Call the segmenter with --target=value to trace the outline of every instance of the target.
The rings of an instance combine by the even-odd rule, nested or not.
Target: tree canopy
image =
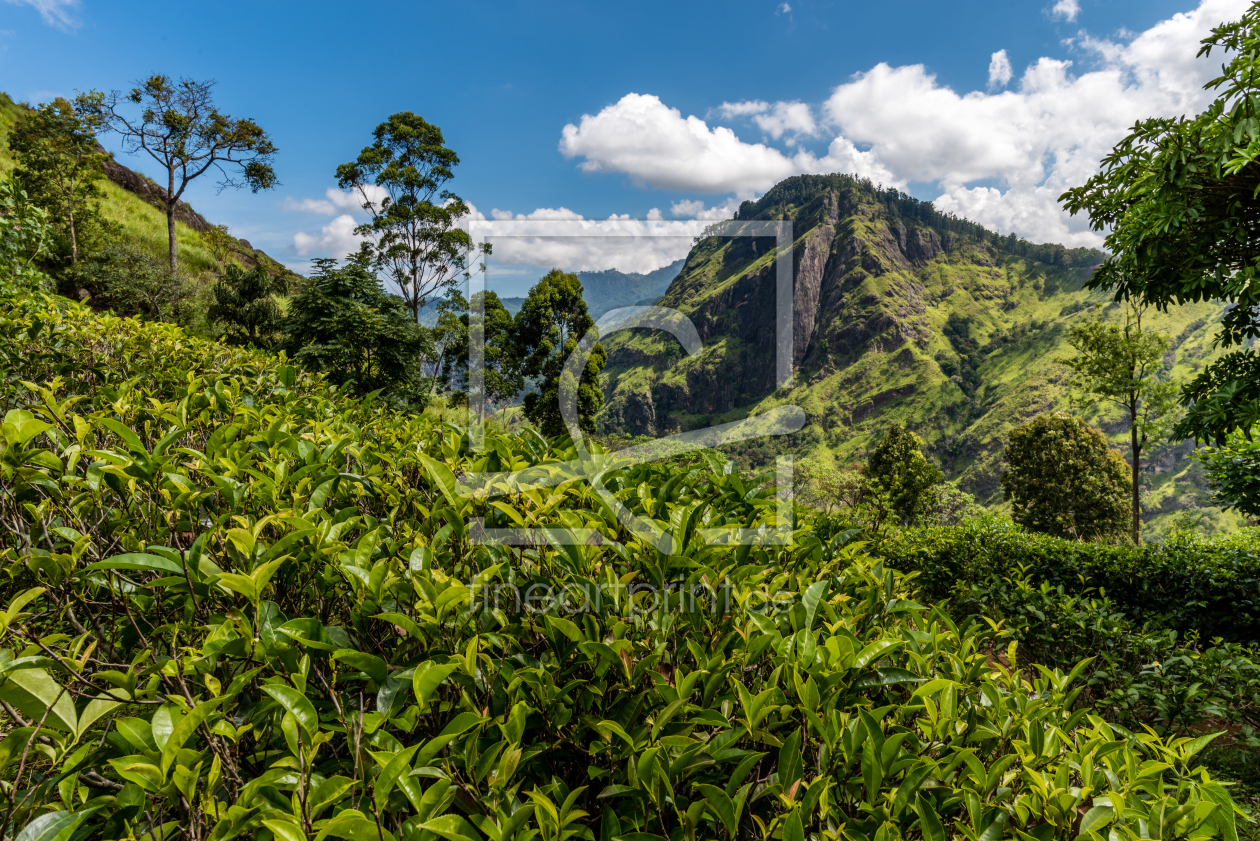
[[[1164,358],[1171,345],[1169,338],[1143,329],[1141,321],[1144,308],[1139,302],[1131,302],[1122,324],[1107,323],[1099,314],[1090,315],[1068,329],[1069,342],[1077,354],[1061,361],[1071,370],[1071,385],[1091,409],[1099,400],[1119,408],[1128,424],[1130,442],[1131,504],[1131,535],[1134,543],[1141,543],[1140,474],[1142,454],[1152,442],[1163,439],[1175,421],[1177,385],[1170,379]]]
[[[1042,414],[1011,431],[1006,452],[1007,470],[1000,479],[1006,499],[1012,503],[1012,519],[1029,529],[1058,537],[1087,541],[1123,538],[1131,528],[1128,465],[1111,447],[1102,432],[1086,424],[1084,420],[1065,413]]]
[[[364,260],[352,260],[340,268],[333,259],[317,259],[314,273],[291,300],[285,321],[286,349],[300,364],[327,373],[331,382],[349,385],[358,396],[380,389],[396,405],[421,410],[428,398],[416,359],[426,350],[428,338],[424,330],[414,321],[400,298],[387,294]]]
[[[27,113],[18,120],[10,133],[9,143],[17,164],[15,176],[36,203],[48,210],[51,221],[65,240],[71,264],[78,260],[85,236],[100,226],[99,201],[103,194],[98,183],[104,175],[100,164],[109,156],[98,149],[91,119],[79,114],[67,100],[59,98]]]
[[[577,383],[566,383],[565,361],[574,353],[583,338],[595,325],[587,310],[581,282],[576,275],[552,269],[532,287],[514,323],[524,376],[539,379],[538,390],[524,395],[525,416],[549,438],[569,434],[560,410],[562,391],[575,390],[579,425],[583,432],[594,432],[594,415],[603,407],[603,395],[598,379],[608,358],[601,343],[594,344]]]
[[[228,344],[266,348],[271,346],[278,340],[282,326],[282,313],[275,297],[287,293],[288,289],[283,277],[271,274],[266,267],[259,265],[248,271],[235,264],[229,264],[212,290],[213,300],[206,317],[224,331],[224,341]]]
[[[469,234],[458,225],[472,211],[463,200],[446,187],[460,158],[446,145],[440,128],[411,112],[398,112],[379,124],[373,132],[374,142],[363,149],[355,161],[339,165],[336,171],[339,187],[356,191],[371,219],[355,229],[357,233],[367,238],[364,247],[376,265],[399,287],[415,321],[431,296],[466,278],[472,263],[491,252],[489,244],[476,249]]]
[[[169,269],[172,275],[178,272],[176,242],[175,211],[188,185],[214,167],[222,174],[218,189],[247,187],[256,192],[279,184],[271,162],[277,150],[269,135],[252,118],[235,119],[219,111],[213,100],[214,81],[199,81],[186,77],[176,80],[158,73],[139,83],[125,95],[117,91],[106,94],[95,90],[79,96],[75,105],[104,130],[119,134],[128,153],[144,152],[161,165],[167,178],[165,200],[168,232]],[[135,105],[141,109],[138,116],[127,114]]]
[[[894,514],[905,525],[915,522],[931,500],[930,490],[942,480],[943,476],[940,470],[929,462],[922,452],[923,440],[900,424],[893,423],[883,438],[869,454],[866,466],[866,476],[879,485],[888,495]]]
[[[1112,289],[1118,299],[1135,299],[1160,308],[1187,302],[1222,300],[1236,304],[1223,317],[1217,340],[1222,347],[1235,348],[1260,336],[1254,314],[1260,300],[1260,115],[1260,7],[1253,6],[1240,20],[1219,26],[1202,43],[1201,58],[1224,52],[1230,59],[1206,87],[1219,95],[1203,113],[1194,116],[1141,120],[1104,160],[1099,174],[1060,197],[1069,211],[1086,213],[1094,230],[1107,231],[1106,245],[1112,255],[1089,281],[1090,287]],[[1174,431],[1178,437],[1224,442],[1231,432],[1248,430],[1260,420],[1260,356],[1251,348],[1235,350],[1207,367],[1184,388],[1182,397],[1190,409]]]

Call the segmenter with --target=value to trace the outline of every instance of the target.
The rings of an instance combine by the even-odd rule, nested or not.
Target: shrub
[[[1122,458],[1112,450],[1104,435],[1080,419],[1063,412],[1039,416],[1012,430],[1006,452],[1007,470],[1000,479],[1006,499],[1012,502],[1012,519],[1032,530],[1055,536],[1081,540],[1105,540],[1122,538],[1131,527],[1132,507],[1128,495],[1128,468]]]
[[[895,422],[867,459],[865,475],[880,486],[888,495],[894,512],[903,525],[910,525],[919,519],[932,500],[931,489],[944,478],[939,469],[926,460],[922,452],[923,441],[916,435]]]
[[[387,294],[366,263],[356,259],[339,268],[334,260],[316,260],[314,273],[291,300],[283,328],[286,334],[285,348],[300,365],[326,374],[332,383],[348,386],[359,397],[378,390],[398,407],[422,409],[430,396],[416,363],[428,346],[428,334],[415,322],[401,298]]]
[[[211,290],[214,299],[207,313],[207,319],[224,331],[224,340],[229,344],[265,348],[269,347],[279,339],[282,326],[282,315],[275,296],[288,292],[284,277],[273,275],[261,264],[248,271],[235,264],[229,264]]]
[[[957,609],[1000,620],[1005,625],[996,642],[1017,641],[1022,659],[1049,667],[1072,668],[1085,659],[1086,700],[1106,718],[1130,727],[1151,726],[1162,734],[1184,729],[1231,727],[1235,741],[1255,748],[1260,744],[1260,654],[1255,649],[1232,643],[1205,644],[1194,631],[1181,638],[1175,630],[1152,630],[1121,609],[1102,592],[1091,589],[1076,594],[1045,582],[1035,583],[1026,569],[1007,574],[994,574],[984,581],[959,586],[955,593]]]
[[[930,599],[947,599],[958,585],[980,585],[994,575],[1008,575],[1022,569],[1038,584],[1044,582],[1078,596],[1090,591],[1102,591],[1131,621],[1184,634],[1195,631],[1203,640],[1218,637],[1238,643],[1260,643],[1260,530],[1246,528],[1232,535],[1210,539],[1184,535],[1166,543],[1145,546],[1088,544],[1029,532],[993,514],[957,526],[906,530],[880,544],[880,554],[894,569],[919,572],[917,581]]]
[[[86,289],[95,305],[107,307],[122,315],[136,316],[158,321],[175,322],[186,320],[193,291],[190,285],[171,273],[166,263],[156,258],[147,249],[125,241],[117,241],[81,259],[66,272],[65,278],[73,287]]]
[[[351,399],[262,355],[189,339],[175,328],[17,302],[0,309],[5,420],[0,465],[1,618],[0,695],[12,708],[13,728],[0,742],[6,833],[37,837],[453,839],[676,838],[997,838],[1015,829],[1041,841],[1091,834],[1235,839],[1230,795],[1194,762],[1206,740],[1133,733],[1073,707],[1075,674],[1050,669],[1033,680],[985,660],[981,636],[914,602],[906,579],[844,544],[797,532],[792,545],[722,546],[706,530],[731,525],[780,534],[775,494],[715,460],[686,469],[606,462],[598,494],[584,481],[497,488],[501,499],[460,492],[458,476],[533,466],[533,477],[565,480],[574,454],[529,433],[491,438],[485,452],[472,452],[459,429]],[[670,555],[623,526],[618,506],[672,534]],[[529,546],[499,546],[490,529],[531,528]],[[590,609],[562,611],[559,589]],[[544,597],[515,603],[512,586]]]

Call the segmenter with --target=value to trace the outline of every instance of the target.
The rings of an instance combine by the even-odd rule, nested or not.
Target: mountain
[[[697,242],[660,302],[691,317],[704,348],[689,359],[674,339],[660,332],[633,330],[607,336],[606,406],[599,420],[604,431],[653,436],[732,421],[782,405],[798,405],[806,412],[807,426],[793,435],[757,441],[734,451],[745,462],[764,463],[780,452],[845,465],[858,462],[893,421],[919,433],[946,474],[988,506],[1001,508],[1001,458],[1008,430],[1040,412],[1068,408],[1065,368],[1054,361],[1069,354],[1065,328],[1096,303],[1111,317],[1121,318],[1120,304],[1082,287],[1105,255],[1095,250],[1032,244],[938,211],[929,203],[843,175],[792,177],[741,208],[736,220],[793,220],[794,348],[791,382],[775,389],[775,271],[773,238],[710,237]],[[1169,514],[1189,510],[1222,528],[1234,520],[1198,501],[1203,485],[1187,444],[1156,446],[1147,461],[1146,518],[1166,526]],[[1174,338],[1173,375],[1185,379],[1216,357],[1210,341],[1224,307],[1214,302],[1147,314],[1143,323]],[[1117,416],[1092,417],[1120,445],[1124,427]]]
[[[596,272],[580,271],[576,273],[583,286],[584,298],[591,316],[596,320],[609,311],[622,307],[654,303],[664,295],[684,265],[685,260],[679,260],[649,273],[624,273],[614,269]]]
[[[666,291],[683,266],[685,261],[679,260],[649,273],[624,273],[614,269],[602,271],[580,271],[575,273],[583,285],[583,295],[591,317],[597,321],[604,314],[614,309],[641,304],[654,304]],[[428,327],[436,324],[438,299],[433,299],[421,311],[420,322]],[[514,316],[525,303],[525,297],[501,297],[504,307]]]

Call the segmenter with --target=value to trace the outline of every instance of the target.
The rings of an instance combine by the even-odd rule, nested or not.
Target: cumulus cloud
[[[1101,39],[1083,35],[1067,43],[1080,67],[1069,61],[1043,57],[1027,66],[1017,81],[1004,50],[992,56],[989,79],[1009,89],[960,93],[940,83],[922,64],[895,67],[882,63],[836,87],[818,111],[836,135],[822,157],[803,149],[785,152],[770,145],[743,141],[731,129],[680,113],[652,95],[633,93],[563,129],[560,150],[588,172],[621,172],[642,185],[687,192],[752,197],[789,175],[843,171],[903,189],[910,183],[938,185],[937,206],[1002,231],[1012,230],[1032,240],[1094,246],[1102,242],[1082,218],[1069,218],[1059,208],[1057,196],[1095,174],[1099,161],[1139,118],[1196,113],[1204,108],[1213,95],[1201,89],[1219,68],[1219,58],[1195,60],[1199,42],[1216,24],[1242,16],[1248,0],[1202,0],[1196,9],[1175,15],[1128,39]],[[769,102],[724,103],[716,112],[723,119],[754,119],[775,113]],[[1068,2],[1060,13],[1067,16],[1078,4]]]
[[[710,220],[730,218],[736,206],[734,198],[723,205],[706,209],[701,201],[692,213],[676,214],[694,218],[666,220],[658,208],[649,209],[646,219],[635,219],[628,215],[614,215],[605,220],[588,219],[567,207],[539,208],[523,214],[493,207],[489,219],[470,202],[470,211],[458,225],[493,245],[492,267],[560,268],[571,271],[618,269],[629,272],[649,272],[686,256],[694,239]],[[353,231],[360,220],[350,213],[341,213],[315,233],[299,232],[293,236],[292,248],[297,256],[343,258],[357,251],[364,239]],[[351,202],[349,194],[330,188],[324,200],[286,201],[287,209],[326,213],[328,206],[352,208],[362,219],[361,202]]]
[[[703,221],[718,221],[733,218],[739,204],[738,199],[732,198],[722,204],[707,208],[704,201],[698,200],[682,200],[671,204],[671,212],[674,216],[691,218]]]
[[[1080,5],[1079,0],[1057,0],[1051,10],[1051,15],[1058,18],[1061,18],[1069,22],[1075,21],[1080,12]]]
[[[63,30],[68,30],[79,26],[77,15],[79,4],[78,0],[6,0],[12,5],[25,5],[37,9],[45,23]]]
[[[705,216],[702,202],[695,219],[665,220],[659,209],[650,209],[646,219],[635,219],[627,214],[610,216],[602,220],[588,219],[566,208],[541,208],[524,215],[496,209],[491,212],[493,221],[470,228],[476,237],[482,237],[493,246],[492,266],[557,267],[573,271],[595,271],[615,268],[627,272],[649,272],[686,257],[694,239],[712,218],[729,218],[729,212],[717,217]]]
[[[990,90],[1007,86],[1013,75],[1012,67],[1006,50],[1002,49],[992,54],[989,66],[988,84]]]
[[[751,118],[761,130],[776,140],[786,134],[806,136],[814,135],[818,130],[810,106],[799,101],[770,103],[758,100],[732,103],[724,102],[717,110],[720,115],[728,119],[741,117]],[[794,138],[789,138],[789,145],[794,142]]]
[[[790,156],[766,144],[742,142],[731,128],[717,126],[713,128],[696,116],[683,117],[679,110],[666,106],[657,96],[632,93],[594,115],[583,115],[578,125],[568,124],[563,128],[560,150],[567,158],[583,157],[580,167],[587,172],[624,172],[639,184],[687,192],[710,193],[733,193],[741,197],[750,197],[764,191],[783,178],[803,172],[849,171],[890,183],[897,180],[887,168],[843,138],[837,138],[822,159],[805,149]],[[751,105],[738,103],[733,107],[751,109]]]
[[[293,249],[300,256],[327,256],[340,258],[358,250],[362,237],[354,233],[357,223],[352,215],[345,214],[338,216],[322,228],[318,235],[312,235],[305,232],[297,232],[293,238]]]
[[[327,188],[324,199],[300,199],[286,198],[282,206],[284,210],[316,213],[330,216],[345,212],[362,213],[364,198],[358,191],[344,191],[333,188]],[[388,193],[383,189],[374,185],[366,185],[365,189],[368,199],[378,204]]]

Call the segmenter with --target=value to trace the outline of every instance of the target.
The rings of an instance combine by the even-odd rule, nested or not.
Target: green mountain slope
[[[596,320],[609,311],[621,307],[654,302],[663,296],[684,265],[685,260],[680,260],[649,273],[626,273],[613,269],[599,272],[581,271],[576,273],[583,286],[584,297],[591,315]]]
[[[1043,411],[1068,407],[1064,368],[1054,361],[1070,353],[1065,340],[1067,325],[1097,303],[1119,318],[1119,307],[1105,295],[1082,290],[1101,252],[1017,241],[936,211],[928,204],[842,175],[793,177],[741,209],[738,220],[792,219],[794,227],[794,376],[786,388],[774,388],[774,240],[712,237],[698,242],[660,303],[689,315],[699,332],[705,348],[690,359],[668,335],[637,330],[610,335],[603,428],[608,431],[654,435],[730,421],[789,403],[804,408],[809,423],[797,434],[744,447],[742,457],[755,463],[782,452],[844,464],[857,463],[890,423],[899,422],[918,432],[946,473],[988,506],[1001,507],[1001,455],[1009,428]],[[1146,517],[1161,529],[1172,512],[1196,508],[1201,489],[1188,444],[1155,448],[1147,475]],[[1224,306],[1206,303],[1148,316],[1145,322],[1174,338],[1174,375],[1187,378],[1215,357],[1209,343]],[[1205,526],[1228,527],[1234,520],[1216,509],[1204,509]],[[1121,442],[1119,417],[1092,418]]]
[[[166,220],[157,198],[165,194],[162,188],[144,176],[112,160],[106,166],[107,177],[100,182],[103,190],[102,215],[107,222],[117,226],[118,235],[141,246],[162,262],[166,262],[168,246]],[[181,202],[176,222],[178,257],[182,270],[195,281],[208,282],[220,272],[221,265],[202,234],[210,225],[187,204]],[[7,143],[9,131],[27,106],[15,102],[6,94],[0,91],[0,178],[7,176],[15,166]],[[235,259],[248,267],[262,261],[274,271],[292,275],[290,271],[268,255],[254,248],[246,240],[236,240]]]

